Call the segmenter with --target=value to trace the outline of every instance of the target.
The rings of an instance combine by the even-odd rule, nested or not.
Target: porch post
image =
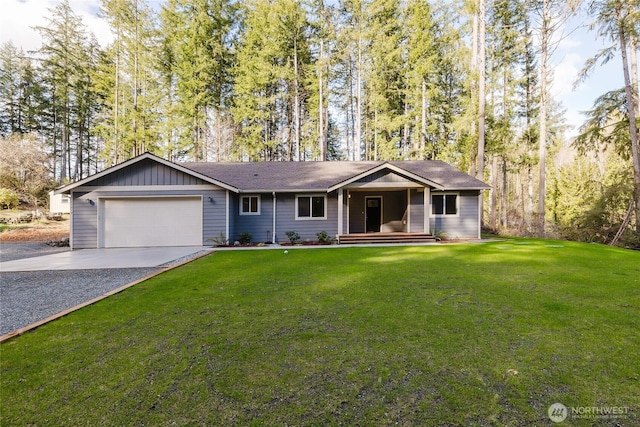
[[[424,218],[423,217],[424,223],[424,233],[429,234],[430,232],[430,188],[425,186],[423,194],[424,196],[423,204]]]
[[[350,232],[350,198],[351,198],[349,189],[348,191],[347,189],[347,210],[346,214],[347,218],[346,225],[346,234],[349,234]]]
[[[273,213],[272,226],[272,242],[270,243],[275,244],[276,242],[276,193],[272,191],[272,209]]]
[[[410,188],[407,188],[407,211],[406,232],[409,233],[411,232],[411,208],[410,210],[411,204],[411,192]]]
[[[225,238],[228,243],[230,236],[230,199],[229,190],[226,190],[226,202],[225,223],[226,221],[225,230]]]
[[[338,191],[338,236],[342,235],[343,233],[343,188],[339,188]]]

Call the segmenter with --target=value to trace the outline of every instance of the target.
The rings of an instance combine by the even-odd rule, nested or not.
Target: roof
[[[69,193],[73,189],[80,186],[86,185],[102,177],[122,169],[146,159],[150,159],[180,171],[191,175],[204,181],[232,191],[237,191],[237,189],[232,187],[225,183],[209,176],[199,174],[197,171],[188,170],[176,163],[169,161],[150,153],[146,152],[138,156],[108,168],[102,171],[54,190],[55,194]]]
[[[316,191],[332,191],[371,173],[387,168],[402,175],[440,190],[483,190],[491,187],[441,160],[426,160],[424,161],[368,161],[284,162],[192,163],[181,163],[181,165],[200,174],[215,178],[237,188],[242,192],[254,192],[277,191],[285,192]]]
[[[145,153],[83,179],[55,190],[55,194],[66,193],[79,186],[86,185],[104,176],[146,159],[150,159],[233,192],[274,192],[333,191],[369,175],[386,169],[412,180],[439,190],[481,190],[491,188],[487,184],[442,161],[436,160],[414,161],[375,161],[277,162],[196,162],[174,163],[149,153]]]

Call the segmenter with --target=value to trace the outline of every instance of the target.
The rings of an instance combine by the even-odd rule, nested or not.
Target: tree
[[[615,0],[592,1],[588,11],[595,17],[599,35],[610,39],[613,44],[602,50],[593,58],[588,61],[582,73],[582,79],[587,78],[590,70],[601,60],[606,63],[612,56],[617,48],[622,60],[622,70],[624,78],[624,103],[625,109],[623,113],[628,123],[630,148],[633,170],[636,233],[640,233],[640,153],[638,135],[636,95],[638,88],[633,82],[631,75],[631,65],[629,59],[629,44],[633,47],[637,46],[638,30],[640,23],[640,16],[637,12],[640,7],[640,2],[636,0],[627,1]],[[587,133],[592,136],[596,133],[592,128]],[[602,111],[597,108],[593,111]],[[612,98],[610,95],[605,98]]]
[[[169,136],[164,144],[172,155],[189,154],[195,161],[206,159],[212,140],[215,144],[215,156],[219,161],[223,144],[222,135],[226,110],[231,90],[231,76],[230,71],[233,64],[233,56],[231,50],[231,30],[236,11],[234,4],[226,0],[171,0],[163,9],[161,16],[161,57],[160,70],[164,78],[164,96],[168,98],[168,109],[165,119],[174,123],[178,129],[184,129],[175,137]],[[210,135],[211,121],[214,128],[214,135]]]
[[[297,1],[281,0],[271,3],[261,0],[254,0],[245,6],[244,30],[237,53],[237,60],[233,71],[234,79],[233,113],[240,130],[237,141],[240,157],[252,159],[277,160],[283,159],[290,160],[317,156],[317,132],[303,139],[304,120],[308,122],[314,120],[309,114],[309,95],[318,87],[313,78],[313,63],[308,41],[310,26],[305,12]]]
[[[105,144],[103,156],[108,159],[109,164],[117,163],[147,151],[153,152],[157,150],[159,119],[158,105],[159,101],[159,78],[156,65],[157,53],[157,37],[153,12],[144,0],[102,0],[102,14],[110,25],[115,39],[107,51],[109,57],[107,62],[102,63],[103,67],[107,64],[106,73],[113,76],[113,85],[103,96],[103,105],[110,113],[110,125],[102,128]]]
[[[0,138],[0,175],[0,188],[8,189],[17,194],[20,200],[36,205],[45,203],[48,191],[54,186],[50,170],[50,160],[44,144],[34,134],[15,134],[7,138]]]
[[[42,111],[43,133],[50,146],[53,159],[53,175],[57,181],[62,182],[68,179],[75,179],[83,176],[83,145],[90,136],[89,129],[93,127],[91,110],[94,106],[94,96],[91,92],[90,76],[98,48],[94,38],[88,33],[80,17],[73,12],[68,0],[64,0],[51,10],[45,26],[36,28],[43,40],[42,46],[38,51],[43,90]]]

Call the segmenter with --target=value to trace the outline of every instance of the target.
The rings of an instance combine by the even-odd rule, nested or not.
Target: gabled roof
[[[171,162],[162,158],[147,152],[139,156],[130,159],[122,163],[113,166],[83,179],[59,188],[55,190],[55,194],[69,193],[72,190],[77,187],[87,185],[96,180],[102,177],[147,159],[150,159],[164,165],[195,177],[207,182],[238,193],[238,189],[223,182],[209,176],[203,175],[195,171],[190,170],[176,163]]]
[[[56,190],[55,194],[66,193],[77,187],[88,185],[102,177],[125,168],[143,160],[150,159],[166,166],[236,193],[274,192],[329,192],[347,186],[368,176],[385,170],[403,176],[408,179],[439,190],[481,190],[491,188],[487,184],[442,161],[435,160],[415,161],[360,161],[356,162],[344,161],[309,162],[196,162],[174,163],[149,153],[148,152]]]

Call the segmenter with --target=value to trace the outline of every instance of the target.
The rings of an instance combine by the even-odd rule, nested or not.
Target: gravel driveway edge
[[[35,322],[0,336],[0,343],[3,343],[10,339],[23,334],[49,322],[53,321],[82,308],[93,304],[147,280],[167,271],[171,270],[213,253],[212,251],[202,251],[190,256],[184,257],[162,266],[150,274],[119,287],[104,293],[99,296],[59,312],[44,319]]]

